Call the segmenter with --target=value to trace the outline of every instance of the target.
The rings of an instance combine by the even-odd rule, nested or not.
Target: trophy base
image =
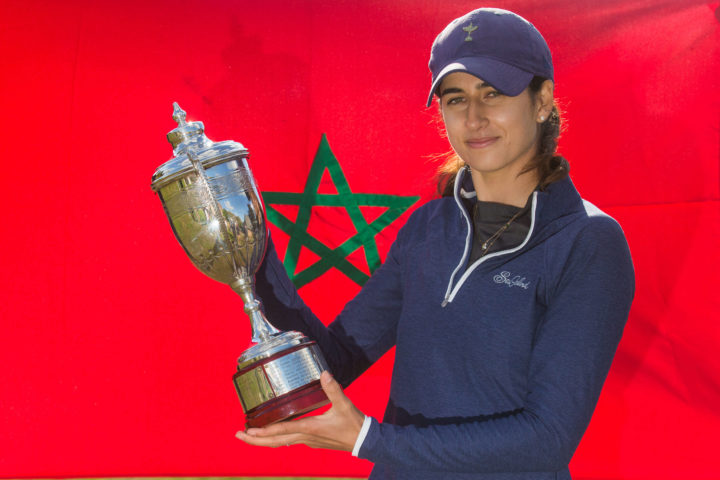
[[[247,350],[238,360],[238,370],[233,376],[234,383],[245,414],[247,427],[260,427],[302,415],[328,403],[328,400],[319,382],[321,373],[328,368],[317,344],[298,332],[284,332]]]
[[[263,427],[281,421],[293,419],[329,403],[328,399],[321,387],[319,381],[315,381],[296,391],[270,401],[246,413],[246,428]]]

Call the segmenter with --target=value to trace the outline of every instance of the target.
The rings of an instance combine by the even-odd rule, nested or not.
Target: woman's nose
[[[468,106],[466,113],[467,114],[466,121],[468,128],[478,128],[484,125],[487,121],[486,112],[484,106],[477,102],[471,101]]]

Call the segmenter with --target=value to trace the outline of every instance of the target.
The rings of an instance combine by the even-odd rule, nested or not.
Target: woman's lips
[[[491,145],[497,141],[498,137],[482,137],[480,138],[472,138],[465,141],[466,145],[467,145],[471,148],[483,148],[487,147]]]

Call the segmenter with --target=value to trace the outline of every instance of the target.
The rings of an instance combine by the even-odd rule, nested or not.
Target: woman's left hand
[[[313,448],[322,448],[348,451],[352,451],[365,417],[352,403],[348,397],[344,394],[340,385],[329,372],[324,371],[320,379],[321,385],[332,405],[330,409],[321,415],[307,417],[295,420],[282,422],[259,428],[250,428],[244,432],[237,432],[236,437],[250,445],[273,447],[288,446],[294,444],[304,444]]]

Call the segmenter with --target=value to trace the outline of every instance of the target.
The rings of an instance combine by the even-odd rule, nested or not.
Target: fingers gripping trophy
[[[174,102],[173,118],[179,125],[166,135],[173,148],[174,157],[156,169],[152,179],[152,189],[158,194],[176,237],[195,266],[206,275],[229,286],[241,296],[252,327],[252,345],[239,356],[233,380],[245,414],[247,427],[259,427],[301,415],[327,403],[327,398],[320,385],[320,373],[328,367],[317,344],[297,331],[280,332],[269,323],[262,312],[261,304],[254,292],[254,276],[265,253],[267,237],[264,207],[247,162],[250,153],[242,144],[232,141],[213,142],[205,136],[203,122],[187,122],[185,112]]]

